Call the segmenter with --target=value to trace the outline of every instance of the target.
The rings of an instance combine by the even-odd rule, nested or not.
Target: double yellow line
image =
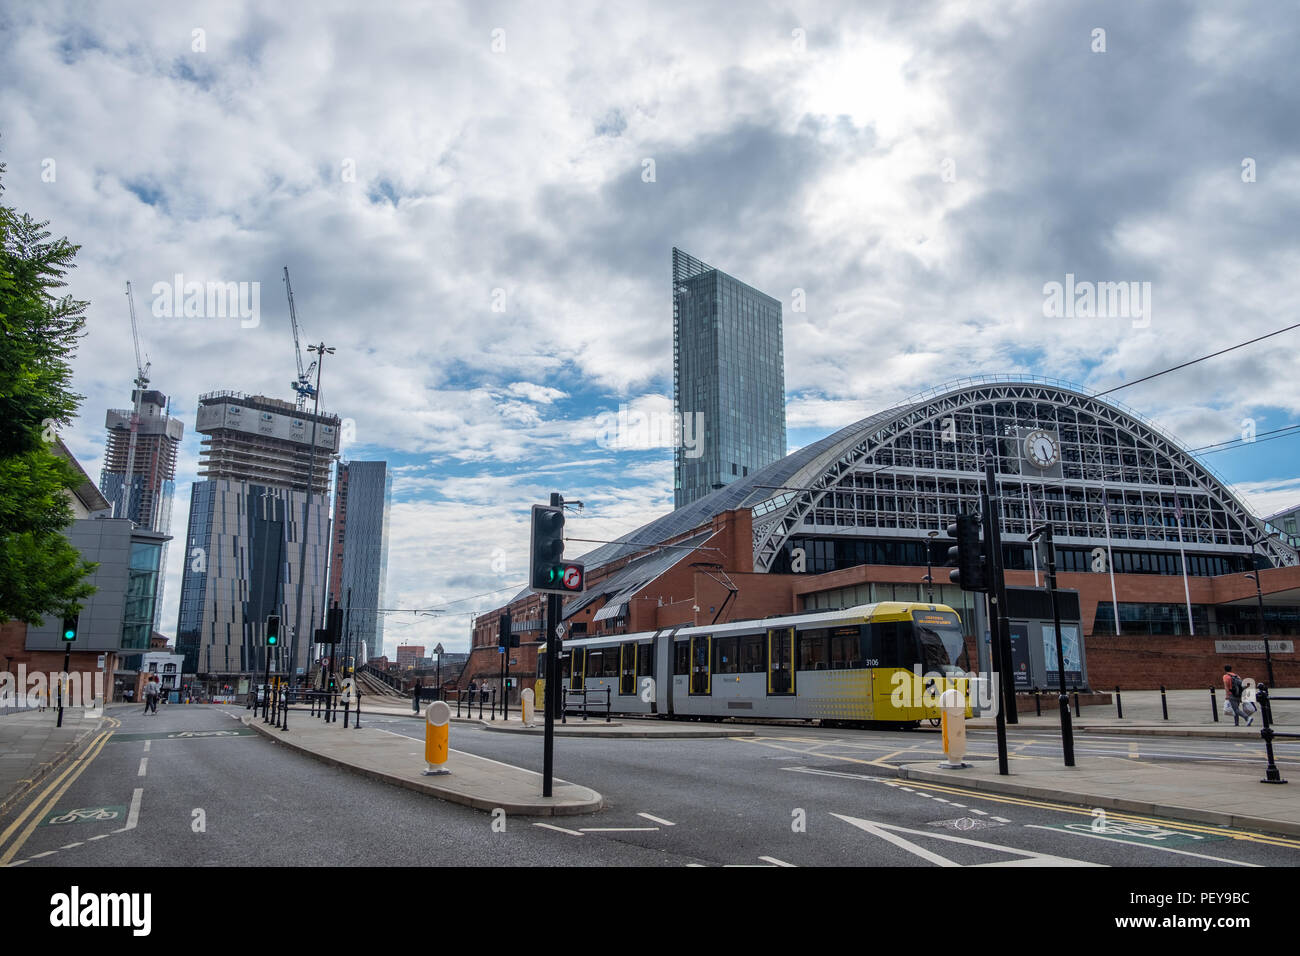
[[[113,730],[101,731],[95,739],[56,779],[52,781],[0,835],[0,848],[4,846],[27,819],[31,819],[9,846],[0,853],[0,866],[8,866],[22,848],[41,821],[53,810],[58,801],[95,758],[113,734]],[[120,727],[121,722],[113,718],[107,718],[113,727]],[[38,807],[42,807],[39,813],[32,814]]]

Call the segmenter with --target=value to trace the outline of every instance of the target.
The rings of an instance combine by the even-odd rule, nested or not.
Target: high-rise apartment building
[[[366,645],[368,657],[383,655],[383,615],[377,611],[383,604],[387,565],[387,547],[392,478],[385,461],[354,461],[337,463],[333,534],[331,538],[330,603],[349,608],[345,621],[349,643]]]
[[[693,438],[692,442],[678,442],[675,452],[675,507],[681,507],[786,456],[785,393],[781,302],[675,248],[673,254],[674,407],[679,429]]]
[[[279,399],[233,392],[214,392],[201,396],[195,429],[203,435],[199,479],[192,488],[176,647],[185,657],[185,672],[219,676],[260,673],[264,666],[266,616],[279,613],[285,626],[277,668],[297,667],[302,673],[308,662],[312,632],[319,624],[325,604],[330,469],[339,444],[339,418],[326,414],[315,416]],[[310,473],[312,502],[303,521]],[[300,577],[303,585],[300,620],[297,596]]]
[[[138,404],[138,421],[135,409],[109,409],[105,424],[108,434],[99,488],[113,508],[113,518],[128,518],[140,528],[169,536],[172,516],[177,454],[183,433],[183,423],[170,417],[167,396],[160,391],[135,389],[132,394],[133,407]],[[164,543],[160,559],[164,573],[158,575],[158,590],[154,598],[154,630],[160,626],[167,548]],[[134,427],[135,447],[132,455],[131,436]],[[131,472],[130,482],[126,479],[128,468]]]

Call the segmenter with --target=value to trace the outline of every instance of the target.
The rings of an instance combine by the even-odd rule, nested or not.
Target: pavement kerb
[[[1085,794],[1014,782],[1010,780],[961,776],[961,771],[945,771],[904,764],[896,769],[897,778],[962,787],[971,790],[1052,801],[1080,807],[1098,808],[1165,817],[1183,821],[1227,827],[1256,830],[1291,836],[1300,836],[1300,823],[1275,819],[1234,814],[1200,808],[1155,803],[1119,797]]]
[[[1130,724],[1091,724],[1072,722],[1072,729],[1077,733],[1116,734],[1177,737],[1193,737],[1215,739],[1233,739],[1258,740],[1262,746],[1258,725],[1245,730],[1212,727],[1202,728],[1173,725],[1169,726]],[[1019,732],[1034,732],[1059,736],[1061,728],[1055,724],[1029,724],[1021,723],[1007,728]],[[991,732],[995,730],[995,724],[991,721],[987,723],[967,720],[967,729]]]
[[[243,715],[239,720],[261,735],[290,749],[330,765],[342,768],[369,778],[479,810],[490,812],[499,808],[511,815],[524,816],[564,816],[596,813],[605,806],[602,795],[590,788],[555,779],[557,783],[564,783],[587,791],[592,796],[582,801],[562,804],[519,803],[475,796],[444,788],[437,783],[438,777],[408,778],[361,766],[303,745],[285,736],[275,727]]]
[[[42,782],[91,745],[105,727],[105,722],[102,718],[95,727],[87,729],[71,741],[53,758],[40,765],[32,777],[28,778],[25,785],[17,788],[0,799],[0,819],[4,819],[9,812],[27,796],[37,789]]]

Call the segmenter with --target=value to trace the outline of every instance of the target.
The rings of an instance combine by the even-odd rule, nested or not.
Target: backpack
[[[1235,698],[1241,698],[1243,691],[1243,685],[1241,677],[1235,673],[1231,675],[1231,696]]]

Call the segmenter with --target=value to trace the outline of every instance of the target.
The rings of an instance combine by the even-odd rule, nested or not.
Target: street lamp
[[[443,644],[440,643],[435,646],[434,650],[436,658],[437,674],[438,700],[443,700],[442,690],[441,667],[441,657],[444,652]]]
[[[1071,714],[1065,680],[1065,665],[1062,640],[1062,630],[1057,590],[1056,565],[1052,526],[1050,521],[1031,532],[1027,540],[1033,544],[1040,536],[1044,539],[1047,563],[1047,573],[1046,578],[1051,602],[1055,634],[1059,687],[1059,705],[1061,720],[1064,766],[1071,767],[1075,765]]]
[[[932,573],[933,541],[939,535],[939,530],[929,530],[928,535],[929,540],[927,543],[927,573],[925,577],[925,582],[927,583],[928,599],[928,603],[934,604]]]
[[[1258,572],[1244,574],[1244,577],[1255,582],[1256,587],[1258,606],[1259,629],[1263,639],[1269,688],[1275,687],[1268,636],[1265,631],[1264,618],[1264,608],[1262,598],[1262,592]]]

